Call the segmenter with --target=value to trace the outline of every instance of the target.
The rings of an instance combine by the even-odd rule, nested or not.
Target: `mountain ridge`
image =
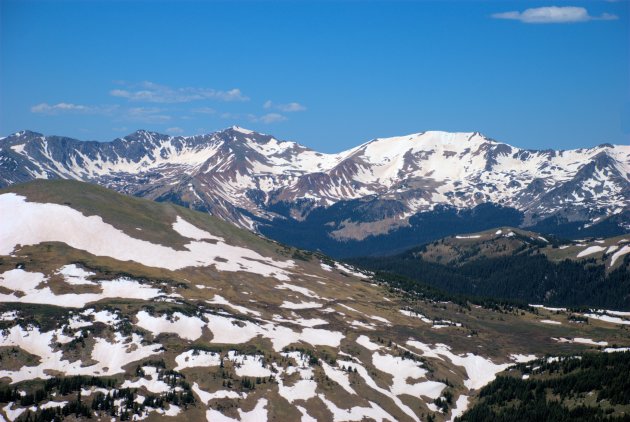
[[[404,136],[374,139],[353,148],[334,154],[321,153],[292,141],[283,141],[272,137],[235,126],[205,135],[173,136],[142,130],[109,142],[85,141],[24,131],[0,139],[0,187],[39,178],[66,178],[96,183],[124,193],[161,201],[166,200],[215,215],[240,226],[274,237],[283,224],[308,222],[316,209],[329,214],[337,203],[351,208],[355,201],[371,201],[383,214],[357,220],[351,211],[343,215],[326,215],[321,227],[335,242],[360,241],[370,237],[386,236],[414,224],[410,218],[439,210],[442,205],[457,210],[471,210],[484,203],[515,210],[521,214],[520,227],[534,226],[553,219],[569,224],[579,223],[574,231],[627,211],[630,206],[630,146],[603,144],[592,148],[569,150],[526,150],[496,141],[477,132],[456,132],[426,131]],[[630,230],[622,224],[619,233]],[[496,225],[509,224],[499,220]]]

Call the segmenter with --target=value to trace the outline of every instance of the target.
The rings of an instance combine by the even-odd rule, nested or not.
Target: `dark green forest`
[[[455,421],[464,422],[535,422],[539,421],[570,422],[630,421],[630,351],[616,353],[592,353],[550,361],[544,359],[516,366],[511,372],[516,373],[499,377],[481,389],[478,403]],[[531,378],[523,380],[519,374],[527,374]]]
[[[589,261],[579,262],[568,260],[557,262],[550,261],[542,254],[526,254],[472,260],[461,265],[445,265],[425,261],[410,251],[402,254],[388,257],[371,257],[350,259],[348,263],[376,272],[378,277],[389,279],[394,275],[401,276],[409,280],[399,283],[399,287],[407,291],[425,290],[427,285],[448,293],[470,297],[510,300],[523,303],[536,303],[552,306],[575,307],[599,307],[607,309],[626,310],[630,309],[630,255],[625,257],[623,264],[615,270],[607,273],[604,266]]]

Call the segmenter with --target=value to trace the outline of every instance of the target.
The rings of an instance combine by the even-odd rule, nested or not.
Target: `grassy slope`
[[[327,318],[329,329],[343,332],[345,336],[340,349],[364,362],[380,385],[386,387],[392,378],[371,367],[371,353],[356,344],[355,339],[361,334],[403,344],[410,336],[429,344],[448,343],[456,353],[475,352],[503,362],[510,353],[534,353],[538,355],[578,352],[590,346],[555,342],[550,337],[586,337],[621,345],[630,345],[630,334],[614,325],[598,321],[585,325],[570,323],[566,314],[553,314],[543,310],[539,314],[517,310],[504,312],[417,299],[347,276],[343,270],[324,271],[315,256],[268,241],[209,216],[169,204],[163,204],[124,196],[96,186],[67,181],[38,181],[9,188],[33,201],[67,203],[87,214],[101,216],[107,222],[133,236],[175,247],[182,247],[187,241],[170,228],[177,214],[198,227],[224,237],[232,244],[247,246],[265,255],[285,259],[296,256],[297,270],[290,283],[310,288],[322,297],[330,299],[328,305],[336,309],[337,313],[324,315],[316,309],[299,311],[302,318]],[[117,309],[132,320],[140,309],[149,308],[158,313],[180,311],[191,315],[200,309],[235,311],[229,307],[211,306],[204,303],[218,292],[231,302],[259,311],[266,321],[278,314],[290,319],[291,312],[278,306],[285,300],[298,301],[304,298],[290,292],[274,289],[278,281],[243,272],[235,273],[218,272],[211,267],[169,271],[92,255],[55,242],[20,248],[14,256],[0,257],[0,273],[23,264],[28,271],[40,271],[50,276],[50,288],[59,294],[69,289],[54,272],[62,265],[75,262],[97,273],[99,279],[125,274],[155,284],[166,283],[167,290],[183,295],[179,303],[137,301],[120,299],[103,301],[88,307]],[[272,359],[281,360],[267,339],[257,338],[246,344],[236,346],[211,344],[212,334],[206,331],[200,339],[189,343],[172,334],[153,335],[136,327],[150,341],[160,341],[166,350],[161,357],[169,368],[175,367],[174,356],[195,346],[223,351],[236,349],[244,351],[260,350]],[[360,397],[351,396],[323,376],[321,369],[315,369],[320,390],[329,397],[336,397],[337,405],[365,404],[363,397],[375,401],[392,414],[403,419],[399,410],[353,375],[353,385]],[[47,305],[0,304],[0,311],[17,309],[46,329],[58,326],[68,315],[69,310]],[[258,397],[270,399],[270,414],[278,420],[296,419],[295,409],[279,397],[274,385],[262,385],[239,405],[250,411]],[[427,359],[427,364],[432,371],[431,379],[450,379],[455,397],[465,392],[462,382],[463,369],[438,359]],[[182,371],[189,383],[195,382],[208,391],[220,388],[222,380],[217,368],[193,368]],[[431,318],[460,322],[463,327],[449,327],[436,330],[414,318],[405,317],[397,311],[404,306],[413,308]],[[393,324],[371,331],[349,326],[349,318],[370,322],[364,316],[340,307],[338,303],[346,304],[363,313],[385,318]],[[338,349],[304,346],[322,359],[338,356]],[[314,401],[304,404],[311,415],[327,419],[327,411]],[[88,360],[91,340],[87,339],[85,349],[66,352]],[[203,417],[203,406],[198,403],[187,412],[190,418]],[[406,396],[405,402],[428,413],[421,400]],[[97,326],[93,335],[114,335],[110,327]],[[552,326],[539,323],[542,318],[558,320],[562,325]],[[227,400],[228,414],[237,417],[235,403]],[[130,364],[126,378],[132,377],[136,364]],[[232,371],[236,390],[240,381]],[[393,347],[386,350],[394,354],[400,351]],[[8,326],[14,322],[3,322],[1,326]],[[30,356],[20,356],[26,363]],[[252,317],[238,316],[246,321]]]

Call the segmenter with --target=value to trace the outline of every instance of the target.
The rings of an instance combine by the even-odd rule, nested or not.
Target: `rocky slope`
[[[172,137],[142,130],[108,143],[88,142],[30,132],[20,132],[0,140],[0,187],[39,178],[75,179],[102,185],[124,193],[161,201],[170,201],[212,214],[281,241],[310,249],[320,249],[337,256],[369,254],[417,244],[460,231],[468,224],[475,231],[505,225],[533,227],[542,231],[574,236],[586,229],[609,236],[629,231],[630,181],[630,146],[601,145],[593,148],[564,151],[533,151],[520,149],[488,138],[478,133],[424,132],[401,137],[377,139],[338,154],[319,153],[293,142],[280,141],[271,136],[235,127],[215,133],[190,137]],[[401,237],[408,243],[399,245]]]
[[[7,218],[0,219],[0,407],[3,417],[11,421],[84,416],[120,420],[132,418],[225,421],[303,420],[344,421],[369,419],[379,421],[447,420],[463,412],[479,389],[512,363],[550,354],[574,353],[591,348],[630,346],[630,337],[621,322],[594,319],[590,324],[575,324],[565,315],[542,309],[496,311],[407,295],[371,281],[371,276],[325,257],[277,244],[213,217],[178,206],[125,196],[94,185],[68,181],[37,181],[0,190],[0,207]]]

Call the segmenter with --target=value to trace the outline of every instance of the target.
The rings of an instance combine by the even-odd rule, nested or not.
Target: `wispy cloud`
[[[222,119],[247,121],[253,123],[261,123],[268,124],[282,122],[288,120],[287,116],[277,113],[268,113],[263,115],[259,115],[248,113],[249,114],[227,113],[222,113],[220,116]]]
[[[285,121],[287,120],[287,117],[278,113],[267,113],[267,114],[260,116],[257,121],[259,121],[266,124],[275,123]]]
[[[51,115],[55,115],[65,113],[96,114],[108,114],[117,109],[117,106],[92,106],[77,104],[62,102],[54,104],[40,103],[31,107],[30,110],[33,113]]]
[[[284,112],[298,112],[307,110],[305,106],[297,102],[292,102],[284,104],[276,104],[271,101],[272,100],[268,100],[263,104],[263,108],[268,110],[275,109]]]
[[[563,7],[552,6],[548,7],[530,8],[523,11],[511,11],[492,14],[491,16],[496,19],[518,20],[524,23],[539,24],[564,23],[570,23],[585,22],[597,20],[615,20],[619,18],[614,14],[604,13],[598,16],[591,16],[586,8],[580,7],[567,6]]]
[[[211,115],[216,114],[216,110],[210,107],[199,107],[201,108],[196,108],[191,110],[192,113],[202,114]]]
[[[128,86],[123,89],[114,89],[110,91],[110,95],[132,101],[137,101],[155,103],[183,103],[210,99],[229,102],[232,101],[247,101],[250,99],[237,88],[225,91],[207,88],[191,87],[175,88],[146,81]]]
[[[183,129],[179,127],[171,127],[165,129],[166,133],[173,134],[182,134],[185,132],[184,129]]]
[[[125,120],[146,123],[164,123],[170,121],[173,117],[165,113],[165,110],[155,107],[135,107],[129,109],[125,111],[122,117]]]

